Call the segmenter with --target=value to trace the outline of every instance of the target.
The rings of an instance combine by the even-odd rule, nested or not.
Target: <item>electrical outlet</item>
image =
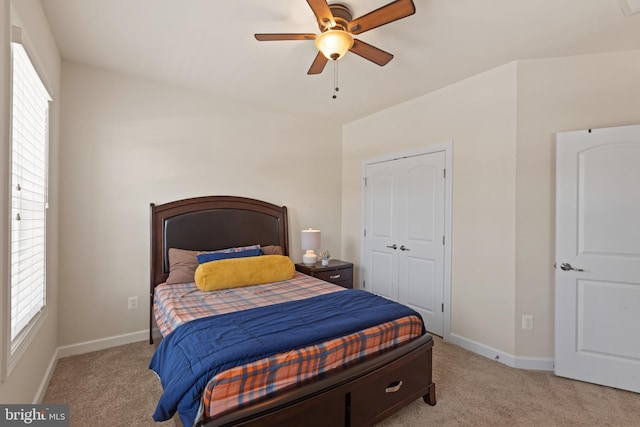
[[[128,309],[130,310],[139,308],[138,307],[138,296],[128,297]]]
[[[522,315],[522,329],[525,330],[533,330],[534,326],[534,316],[532,315]]]

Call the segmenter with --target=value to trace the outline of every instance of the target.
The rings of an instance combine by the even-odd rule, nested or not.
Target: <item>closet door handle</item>
[[[403,245],[398,248],[402,251],[409,251],[411,250]]]
[[[569,271],[571,270],[581,272],[585,271],[584,270],[579,268],[575,268],[570,265],[572,264],[566,263],[562,263],[560,266],[561,270],[565,271]]]
[[[385,247],[390,248],[395,250],[397,249],[397,245],[395,244],[391,245],[388,245]]]

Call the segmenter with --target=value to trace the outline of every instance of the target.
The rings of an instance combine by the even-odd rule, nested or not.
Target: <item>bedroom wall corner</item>
[[[619,52],[525,61],[519,62],[518,83],[517,170],[517,258],[516,317],[516,354],[531,357],[553,358],[554,314],[555,193],[555,136],[557,132],[640,124],[640,86],[637,79],[640,74],[640,51]],[[535,319],[533,330],[521,330],[519,325],[522,314],[533,314]]]
[[[348,124],[343,127],[343,252],[346,258],[358,262],[360,255],[362,160],[453,140],[453,215],[451,332],[472,342],[479,342],[508,354],[514,353],[515,268],[515,213],[516,63],[510,63]]]
[[[337,259],[340,255],[340,216],[341,150],[340,127],[318,117],[310,117],[302,111],[298,114],[285,114],[198,91],[188,90],[68,61],[63,61],[62,86],[63,96],[60,157],[61,161],[60,186],[64,191],[61,197],[60,234],[66,236],[61,244],[60,345],[65,351],[81,351],[89,345],[118,342],[119,337],[131,337],[148,326],[149,302],[149,202],[159,204],[190,197],[209,195],[230,195],[254,198],[288,207],[291,257],[296,263],[301,260],[300,229],[312,227],[322,230],[322,243]],[[128,296],[139,296],[139,309],[127,310]]]
[[[27,349],[4,382],[0,383],[0,402],[5,403],[37,403],[45,390],[56,359],[58,340],[57,326],[58,318],[58,168],[59,117],[60,55],[38,0],[1,0],[0,5],[0,30],[2,34],[2,85],[0,89],[3,102],[0,108],[0,123],[3,130],[2,139],[7,141],[1,145],[8,148],[0,153],[0,159],[4,171],[9,163],[8,150],[10,146],[8,127],[10,112],[9,71],[11,67],[11,55],[9,47],[11,25],[21,27],[23,35],[23,40],[31,59],[52,96],[53,101],[50,105],[49,128],[49,206],[47,214],[47,296],[44,320],[40,328]],[[3,224],[7,224],[4,214],[8,210],[9,196],[8,191],[8,177],[3,173],[0,189],[3,209],[0,215]],[[9,257],[4,250],[9,247],[7,230],[3,227],[0,237],[0,255],[4,261]],[[7,301],[2,301],[1,307],[3,332],[9,327],[6,319]],[[8,283],[8,268],[3,260],[0,269],[4,283]],[[5,347],[3,342],[2,349],[4,357]]]
[[[347,125],[343,128],[343,251],[347,257],[359,258],[359,212],[360,176],[360,159],[419,145],[421,141],[454,140],[452,317],[452,342],[489,357],[495,352],[514,366],[531,369],[551,369],[553,361],[553,320],[554,240],[555,134],[561,131],[640,124],[640,88],[637,84],[637,76],[640,72],[640,51],[622,52],[522,61],[498,68]],[[474,177],[486,182],[492,180],[497,184],[494,193],[485,198],[486,206],[501,210],[500,224],[493,228],[484,218],[470,213],[475,195],[463,184]],[[481,149],[498,147],[501,140],[505,151],[496,157],[513,164],[496,168],[480,168],[487,159]],[[520,325],[521,314],[534,314],[535,326],[533,331],[522,331]],[[478,258],[474,256],[492,236],[507,237],[493,242],[493,246]],[[502,286],[475,280],[473,276],[499,279]],[[472,109],[470,99],[475,99],[477,110]],[[505,269],[498,264],[514,263]],[[487,81],[488,76],[494,76],[493,84]],[[473,324],[478,325],[483,331],[473,329]],[[496,135],[487,136],[491,128]],[[505,324],[495,321],[497,315]],[[479,260],[486,261],[478,268]],[[513,184],[504,186],[505,180]],[[506,246],[496,249],[503,242]]]

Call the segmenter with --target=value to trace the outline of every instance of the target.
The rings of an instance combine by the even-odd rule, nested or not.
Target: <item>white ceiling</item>
[[[347,122],[413,98],[513,60],[640,49],[640,15],[624,16],[617,0],[414,0],[416,11],[414,15],[361,34],[357,38],[396,55],[390,63],[381,67],[350,53],[339,61],[338,76],[340,89],[337,100],[332,99],[334,70],[331,61],[320,75],[310,76],[306,73],[316,54],[313,41],[285,41],[257,42],[253,33],[318,33],[315,17],[305,0],[40,0],[64,59],[211,93],[224,99],[236,99],[277,111],[306,112],[342,122]],[[356,18],[386,4],[391,0],[345,0]]]

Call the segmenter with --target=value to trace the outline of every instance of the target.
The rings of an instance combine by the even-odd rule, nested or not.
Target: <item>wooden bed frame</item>
[[[271,426],[284,425],[312,427],[341,426],[371,426],[421,397],[430,405],[436,405],[435,385],[432,380],[432,337],[426,334],[399,347],[308,382],[302,383],[292,389],[205,421],[201,425],[209,427],[248,426]],[[169,272],[168,251],[171,247],[190,250],[212,250],[256,244],[281,246],[284,255],[289,255],[287,208],[254,199],[230,196],[208,196],[181,200],[160,205],[151,204],[150,344],[153,344],[153,303],[155,287],[166,281]]]

